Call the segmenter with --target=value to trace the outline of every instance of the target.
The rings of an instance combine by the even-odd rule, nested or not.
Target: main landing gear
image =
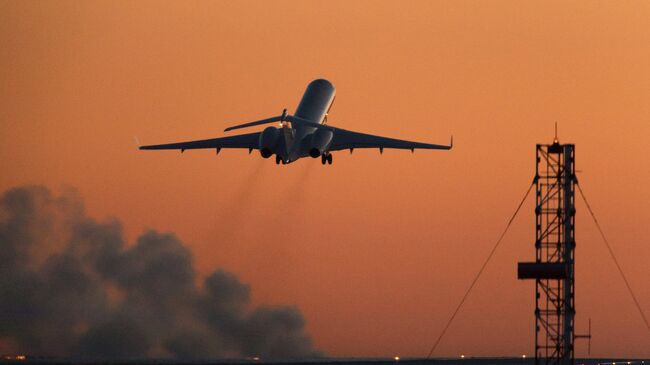
[[[290,161],[288,160],[284,160],[279,156],[276,155],[276,160],[275,158],[276,164],[277,165],[279,165],[281,163],[283,165],[290,163]]]
[[[321,155],[321,161],[324,166],[327,162],[327,164],[331,165],[333,161],[333,157],[331,153],[327,153],[329,154],[325,154]]]

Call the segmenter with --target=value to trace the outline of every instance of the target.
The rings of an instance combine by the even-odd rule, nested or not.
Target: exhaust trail
[[[271,228],[265,235],[265,240],[273,244],[274,257],[281,256],[283,259],[282,271],[294,265],[290,264],[295,261],[292,253],[295,252],[294,242],[298,241],[302,241],[302,237],[296,236],[301,230],[291,228],[303,224],[304,217],[310,215],[308,206],[307,193],[311,186],[312,178],[316,163],[308,159],[307,163],[296,167],[300,169],[294,176],[290,176],[290,180],[282,186],[281,193],[282,198],[269,208],[274,214],[267,218]],[[268,257],[259,262],[259,266],[277,265],[277,262],[271,261]]]
[[[305,207],[305,199],[306,193],[310,186],[310,182],[314,167],[317,164],[309,160],[299,168],[301,168],[301,170],[287,186],[287,190],[283,190],[283,194],[286,198],[278,208],[277,206],[277,211],[282,211],[286,217],[294,214],[299,214],[299,209]]]
[[[219,245],[222,249],[231,246],[234,238],[252,207],[254,202],[254,198],[262,185],[262,179],[260,178],[265,169],[265,159],[258,159],[253,168],[241,183],[237,184],[237,188],[232,194],[228,193],[228,195],[222,204],[218,206],[215,212],[215,224],[211,236],[218,237]]]

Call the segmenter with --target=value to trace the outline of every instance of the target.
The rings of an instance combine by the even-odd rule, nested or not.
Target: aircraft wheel
[[[281,160],[281,159],[280,157],[276,155],[276,165],[279,165]]]
[[[327,162],[330,166],[332,164],[333,160],[333,156],[332,154],[328,154],[327,158]]]
[[[327,157],[324,155],[322,155],[321,158],[322,165],[325,165],[327,161]]]

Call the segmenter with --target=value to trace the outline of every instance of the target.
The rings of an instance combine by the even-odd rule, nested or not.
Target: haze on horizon
[[[251,305],[295,304],[306,318],[306,328],[316,348],[332,356],[425,356],[534,175],[534,144],[552,142],[554,122],[558,121],[560,141],[575,143],[578,178],[611,241],[646,313],[650,313],[650,210],[650,170],[648,166],[650,122],[650,2],[424,2],[362,1],[298,2],[57,2],[0,1],[0,122],[1,192],[23,185],[42,184],[54,190],[73,185],[84,198],[89,217],[102,221],[116,216],[129,243],[151,228],[173,233],[191,249],[201,279],[219,267],[251,285]],[[133,135],[145,143],[221,136],[224,127],[295,108],[307,82],[324,76],[337,86],[337,102],[327,119],[335,126],[402,138],[444,141],[453,133],[456,146],[448,153],[372,150],[338,154],[336,164],[323,168],[318,160],[304,159],[284,168],[243,151],[203,151],[147,154],[136,150]],[[516,262],[533,258],[533,203],[529,201],[438,349],[438,356],[531,355],[533,344],[533,287],[516,279]],[[650,357],[650,338],[585,209],[578,202],[576,278],[577,333],[586,330],[588,317],[593,320],[592,356]],[[586,345],[578,343],[576,356],[586,356]]]

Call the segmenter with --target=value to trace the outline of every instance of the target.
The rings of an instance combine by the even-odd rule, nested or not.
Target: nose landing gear
[[[333,161],[333,157],[331,153],[329,153],[321,155],[321,161],[322,165],[328,164],[331,165]]]

